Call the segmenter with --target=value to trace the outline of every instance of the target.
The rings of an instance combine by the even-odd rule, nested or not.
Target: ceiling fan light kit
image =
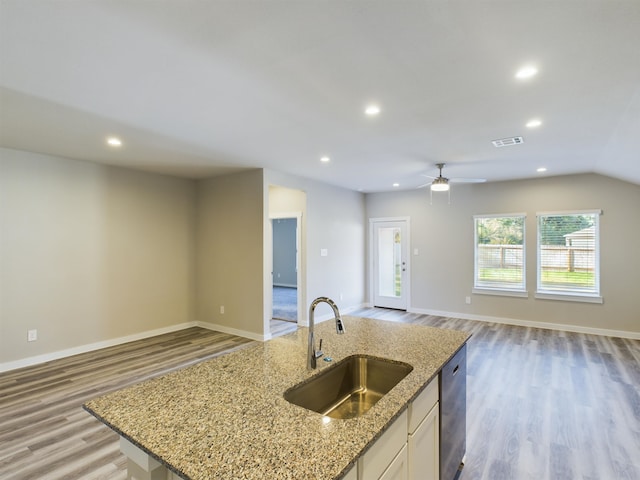
[[[440,176],[433,180],[430,187],[432,191],[441,192],[448,191],[450,188],[447,178]]]
[[[433,204],[433,192],[447,192],[449,197],[448,200],[448,204],[450,204],[450,192],[449,179],[442,176],[442,168],[446,165],[443,163],[439,163],[435,165],[439,168],[439,176],[435,178],[431,184],[430,189],[430,204]]]
[[[442,170],[446,164],[444,163],[437,163],[436,166],[439,170],[439,175],[436,177],[422,174],[422,176],[433,179],[430,183],[420,185],[416,188],[422,188],[430,185],[430,189],[431,205],[433,198],[433,192],[444,192],[448,193],[448,203],[450,203],[450,196],[451,194],[450,183],[481,183],[486,182],[486,179],[480,178],[454,178],[450,179],[442,176]]]
[[[450,188],[449,183],[449,179],[442,176],[442,170],[445,165],[444,163],[435,164],[439,170],[439,176],[434,179],[430,186],[431,191],[441,192],[448,191]]]

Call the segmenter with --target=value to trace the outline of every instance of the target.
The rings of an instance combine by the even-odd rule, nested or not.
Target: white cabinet
[[[401,450],[406,447],[407,437],[407,411],[404,411],[396,420],[382,435],[358,461],[358,480],[378,480],[382,479],[388,468],[393,464]],[[404,477],[388,477],[406,479],[406,472]],[[406,460],[402,464],[406,470]]]
[[[408,480],[439,480],[439,416],[438,393],[438,382],[435,378],[412,403],[409,408],[408,445]]]
[[[398,454],[382,475],[379,480],[407,480],[408,466],[407,464],[408,460],[407,450],[407,446],[405,445]]]
[[[414,432],[408,436],[408,451],[409,461],[408,480],[439,480],[439,407],[437,403],[431,411]]]
[[[439,395],[437,377],[427,386],[409,406],[357,462],[357,468],[355,467],[345,476],[345,480],[439,480]]]
[[[357,466],[354,466],[343,478],[343,480],[358,480],[357,470]]]

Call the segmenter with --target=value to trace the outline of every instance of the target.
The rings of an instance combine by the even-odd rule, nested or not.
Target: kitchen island
[[[345,316],[346,334],[336,335],[333,321],[316,325],[316,339],[323,338],[323,350],[334,362],[318,361],[318,369],[311,371],[306,368],[307,328],[301,328],[293,333],[231,353],[89,401],[83,408],[121,435],[121,448],[129,457],[132,468],[141,465],[151,478],[166,468],[180,478],[196,480],[203,479],[340,479],[350,472],[358,459],[367,451],[407,408],[469,338],[469,333],[407,324]],[[353,354],[363,354],[409,363],[414,369],[364,415],[350,419],[331,419],[287,402],[282,395],[286,390]]]

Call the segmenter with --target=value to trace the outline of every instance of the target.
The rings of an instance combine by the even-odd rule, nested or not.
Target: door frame
[[[375,226],[376,223],[392,222],[404,222],[406,227],[407,244],[406,253],[403,258],[406,262],[406,274],[403,279],[403,288],[406,293],[406,311],[409,311],[411,304],[411,264],[410,259],[411,245],[410,216],[401,216],[399,217],[383,217],[369,218],[368,253],[368,306],[373,307],[375,303],[375,270],[374,265],[376,252],[374,250],[375,240],[374,242]]]

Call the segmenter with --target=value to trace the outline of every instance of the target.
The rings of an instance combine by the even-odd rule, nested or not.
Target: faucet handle
[[[322,343],[323,339],[321,338],[319,342],[319,346],[317,351],[314,352],[315,357],[318,358],[322,357],[324,354],[322,351]]]

